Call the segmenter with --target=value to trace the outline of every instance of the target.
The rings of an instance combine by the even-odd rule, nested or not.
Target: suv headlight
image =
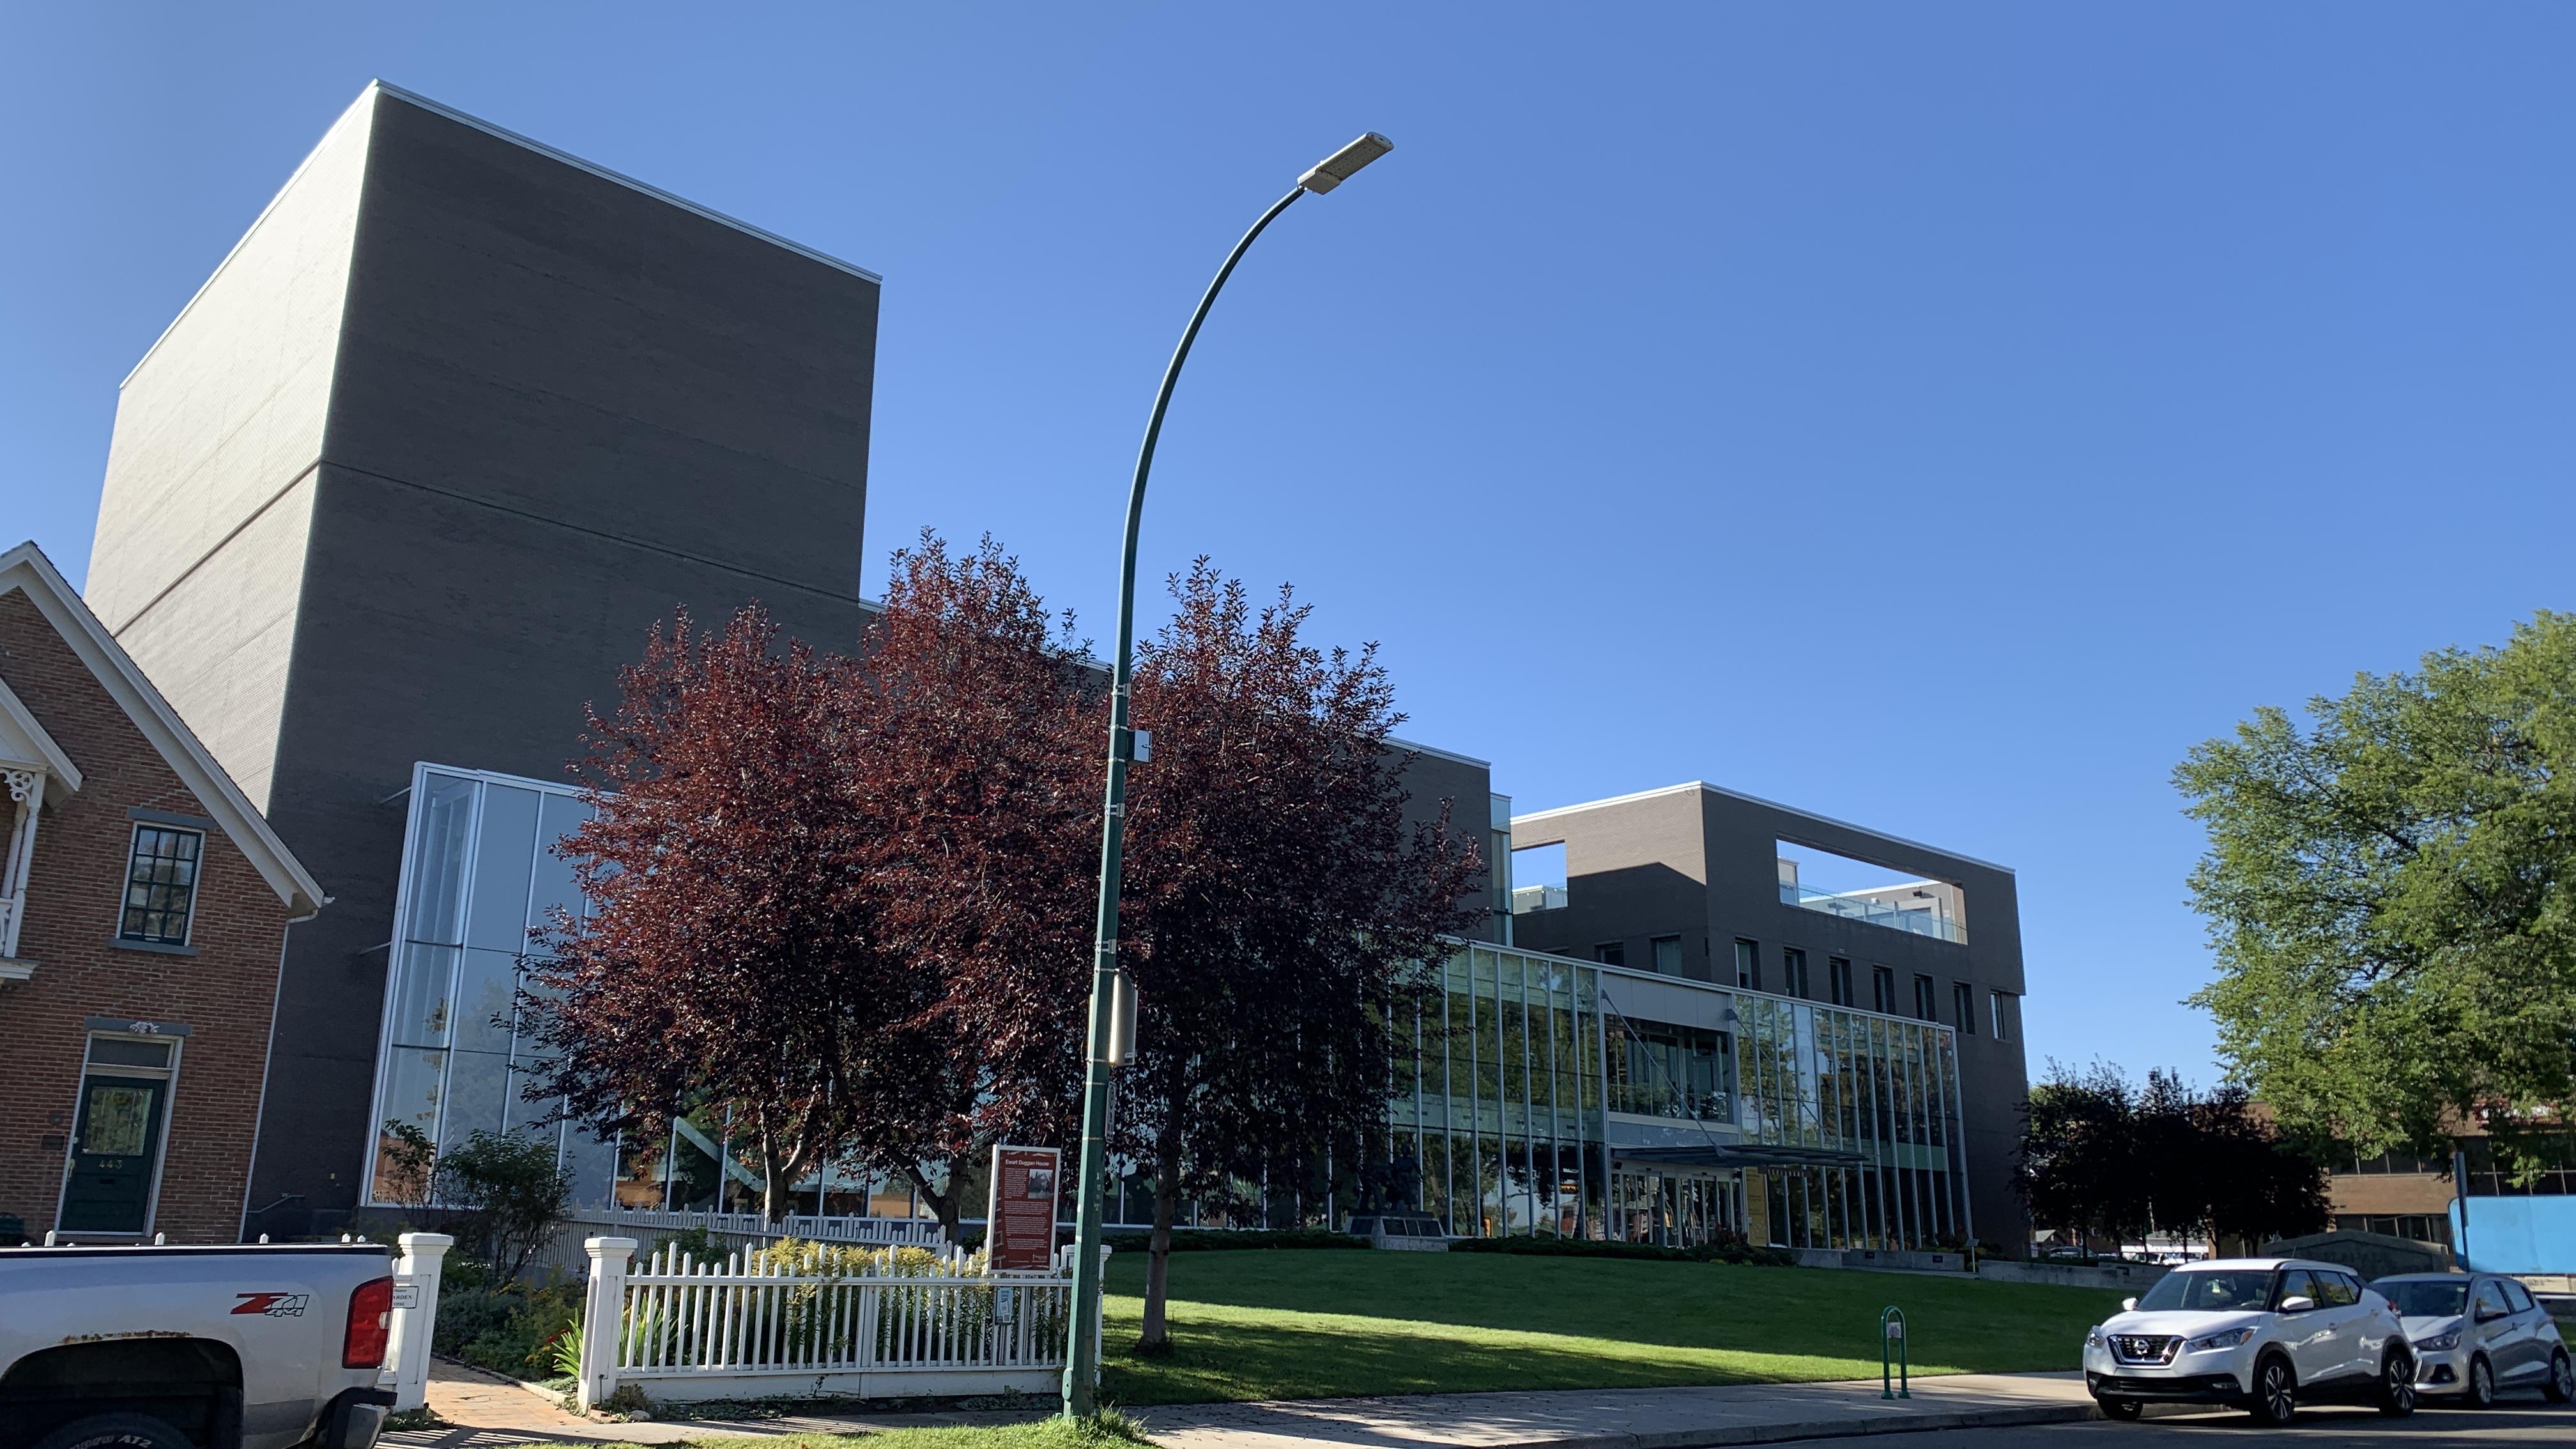
[[[2420,1350],[2438,1352],[2456,1349],[2462,1338],[2462,1330],[2456,1327],[2448,1331],[2414,1341],[2414,1347]]]
[[[2226,1330],[2190,1340],[2185,1343],[2184,1348],[2187,1353],[2235,1348],[2247,1343],[2255,1334],[2255,1329],[2249,1326]]]
[[[2088,1328],[2085,1340],[2085,1346],[2089,1348],[2101,1348],[2104,1344],[2104,1338],[2099,1324]]]

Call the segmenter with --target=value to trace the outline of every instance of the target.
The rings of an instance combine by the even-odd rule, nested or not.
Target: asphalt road
[[[2277,1430],[2258,1429],[2244,1413],[2156,1413],[2136,1424],[2104,1421],[1918,1435],[1877,1435],[1810,1441],[1813,1445],[1849,1446],[1853,1449],[1933,1449],[1937,1445],[1969,1439],[1979,1449],[2120,1449],[2129,1445],[2166,1449],[2294,1442],[2315,1449],[2342,1449],[2346,1446],[2412,1446],[2417,1449],[2471,1449],[2475,1446],[2542,1444],[2576,1445],[2576,1406],[2560,1407],[2515,1397],[2493,1411],[2425,1408],[2404,1419],[2385,1419],[2372,1410],[2337,1407],[2303,1408],[2291,1426]]]

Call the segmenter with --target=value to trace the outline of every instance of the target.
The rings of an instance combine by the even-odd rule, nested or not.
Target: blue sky
[[[1486,758],[1525,810],[1700,778],[2012,865],[2020,872],[2032,1055],[2213,1072],[2205,1021],[2179,1003],[2209,968],[2181,883],[2200,843],[2166,781],[2181,753],[2264,702],[2292,703],[2447,644],[2497,641],[2536,607],[2569,607],[2576,139],[2565,73],[2576,13],[2542,6],[1339,6],[222,6],[13,6],[0,75],[0,502],[77,579],[84,570],[118,381],[366,80],[377,75],[885,274],[865,580],[919,527],[1001,536],[1051,596],[1106,634],[1123,482],[1156,373],[1205,276],[1240,229],[1308,163],[1370,127],[1399,148],[1351,186],[1293,209],[1237,277],[1176,401],[1144,542],[1155,575],[1204,552],[1254,582],[1296,581],[1326,638],[1381,640],[1416,737]]]

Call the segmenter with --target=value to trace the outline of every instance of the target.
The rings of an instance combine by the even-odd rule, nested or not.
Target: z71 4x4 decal
[[[261,1293],[243,1293],[238,1295],[243,1301],[230,1311],[234,1315],[303,1316],[309,1299],[309,1294],[295,1293],[265,1292]]]

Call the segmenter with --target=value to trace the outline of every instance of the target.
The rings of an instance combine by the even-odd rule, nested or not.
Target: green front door
[[[78,1129],[58,1227],[65,1232],[142,1233],[149,1209],[167,1080],[91,1075],[84,1079]]]

